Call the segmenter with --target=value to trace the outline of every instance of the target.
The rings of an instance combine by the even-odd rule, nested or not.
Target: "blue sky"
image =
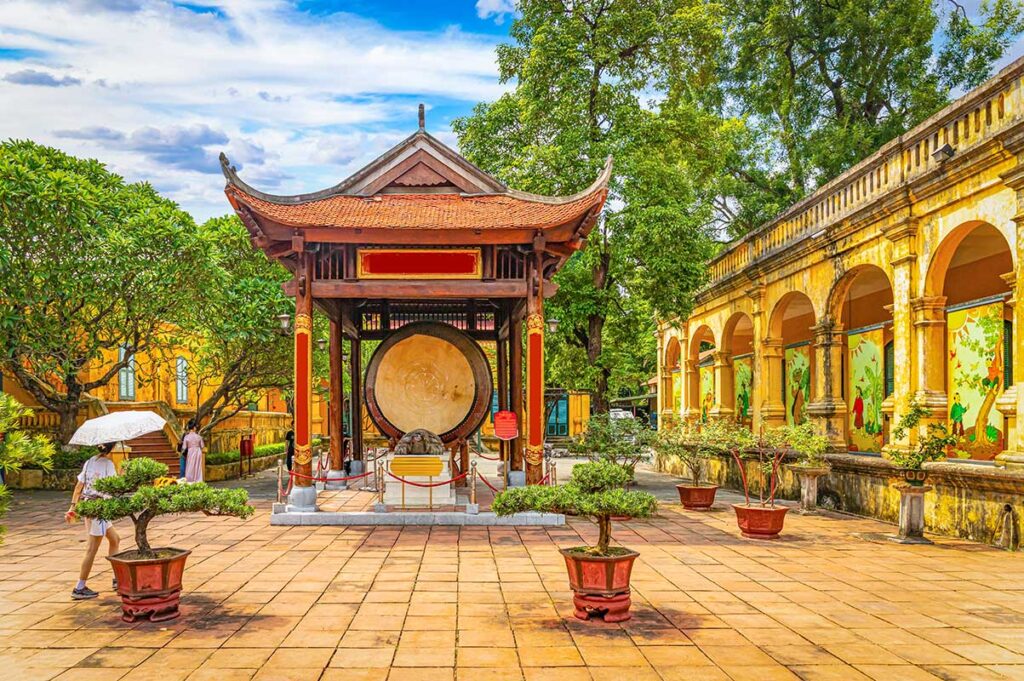
[[[507,36],[514,0],[0,0],[0,138],[29,138],[81,156],[97,158],[130,180],[146,180],[200,219],[229,212],[216,155],[224,150],[250,184],[273,193],[305,193],[335,184],[415,130],[417,103],[428,106],[427,129],[454,146],[450,120],[469,111],[476,102],[496,99],[507,87],[499,83],[493,48]],[[1024,52],[1018,41],[1001,65]],[[965,0],[962,4],[972,13],[980,0]]]
[[[100,160],[130,180],[147,180],[200,219],[229,212],[216,157],[223,149],[251,184],[274,193],[307,192],[334,184],[415,130],[417,103],[427,104],[427,129],[454,145],[449,123],[479,101],[495,99],[505,89],[498,80],[493,48],[508,34],[510,0],[376,1],[194,0],[3,0],[0,10],[0,138],[27,138]]]

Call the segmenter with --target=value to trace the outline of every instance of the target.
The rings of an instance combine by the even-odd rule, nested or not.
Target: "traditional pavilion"
[[[516,470],[525,470],[528,484],[541,481],[545,430],[544,416],[543,301],[558,289],[550,279],[576,250],[582,248],[604,205],[611,168],[611,159],[590,188],[568,197],[546,197],[510,189],[425,131],[422,104],[417,131],[368,165],[333,187],[309,194],[281,196],[264,193],[244,183],[222,153],[227,198],[250,233],[253,245],[294,273],[284,290],[295,297],[295,479],[289,505],[296,510],[315,509],[316,493],[311,476],[312,312],[314,304],[330,319],[330,431],[342,433],[343,336],[351,340],[351,423],[360,424],[364,400],[360,345],[363,340],[381,340],[411,321],[438,321],[452,325],[477,340],[496,342],[498,407],[517,413],[521,437],[503,444],[502,456]],[[331,473],[341,471],[344,451],[340,437],[331,437]],[[364,460],[361,427],[351,432],[353,461]],[[526,326],[526,399],[523,403],[523,322]],[[463,433],[461,467],[469,465]]]

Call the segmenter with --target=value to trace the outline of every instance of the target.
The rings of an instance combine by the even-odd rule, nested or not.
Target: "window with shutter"
[[[1003,377],[1004,389],[1010,387],[1013,383],[1013,323],[1009,320],[1004,320],[1003,339]]]
[[[884,345],[884,396],[887,397],[893,394],[894,390],[894,343],[890,341]]]

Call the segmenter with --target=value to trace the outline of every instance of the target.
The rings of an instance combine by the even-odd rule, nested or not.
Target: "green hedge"
[[[97,447],[89,446],[79,446],[72,450],[66,451],[58,448],[55,454],[52,458],[52,470],[80,470],[87,460],[98,453]],[[31,464],[23,467],[27,469],[40,469],[38,465]]]
[[[240,459],[240,452],[236,450],[213,454],[207,454],[206,461],[206,465],[220,465],[233,463],[237,463]],[[287,443],[285,442],[274,443],[256,446],[254,449],[254,458],[276,455],[281,455],[285,454]],[[320,446],[321,442],[319,439],[314,439],[311,446],[315,447]]]

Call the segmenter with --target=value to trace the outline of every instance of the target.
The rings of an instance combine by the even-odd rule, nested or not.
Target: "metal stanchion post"
[[[376,473],[378,497],[378,503],[384,504],[385,489],[384,470],[384,464],[378,462],[376,469]]]
[[[549,476],[550,474],[549,485],[553,486],[557,485],[557,462],[551,461],[549,468]]]
[[[475,505],[477,502],[477,463],[475,460],[471,462],[470,471],[470,503]]]
[[[283,462],[281,458],[277,458],[277,479],[278,483],[277,488],[277,503],[283,503],[282,494],[283,472]]]

